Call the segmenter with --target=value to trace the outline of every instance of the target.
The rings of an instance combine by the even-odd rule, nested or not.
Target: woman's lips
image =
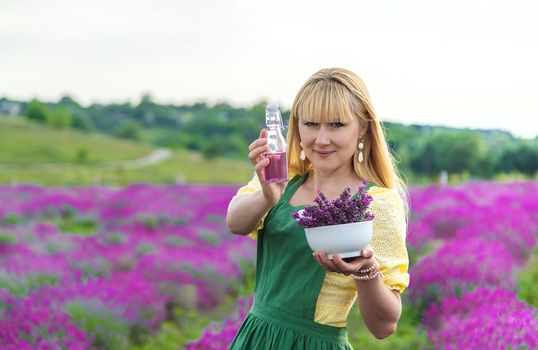
[[[317,153],[320,157],[325,158],[329,157],[332,153],[335,153],[332,151],[313,151]]]

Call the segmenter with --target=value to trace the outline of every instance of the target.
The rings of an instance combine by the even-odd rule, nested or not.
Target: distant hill
[[[436,133],[451,132],[472,132],[477,134],[484,138],[488,138],[510,140],[518,140],[514,135],[507,131],[496,129],[479,129],[459,128],[440,125],[413,124],[407,125],[394,122],[385,122],[384,124],[386,129],[392,130],[396,129],[400,130],[405,129],[410,130],[408,131],[417,135],[428,136]]]
[[[134,183],[178,183],[176,182],[223,184],[244,184],[251,178],[253,171],[251,164],[246,161],[221,158],[207,159],[198,152],[183,150],[175,150],[170,158],[156,164],[134,169],[128,169],[121,166],[105,166],[104,162],[128,160],[140,158],[151,152],[153,148],[151,145],[128,141],[96,133],[88,134],[71,128],[59,130],[44,126],[21,117],[15,118],[0,116],[0,184],[31,183],[46,186],[76,186],[93,185],[124,186]]]
[[[135,159],[150,153],[153,148],[151,145],[142,144],[95,133],[90,134],[74,129],[54,129],[35,122],[29,121],[25,118],[12,118],[0,117],[0,164],[15,164],[43,162],[49,163],[76,162],[90,163],[108,161]]]
[[[18,158],[27,161],[39,161],[43,159],[59,161],[83,161],[90,163],[108,159],[125,159],[142,152],[142,147],[162,147],[202,155],[206,161],[213,159],[233,159],[246,163],[249,144],[258,137],[260,129],[264,127],[265,101],[260,101],[247,108],[234,106],[224,103],[209,105],[204,102],[198,102],[191,105],[165,105],[157,103],[149,96],[144,96],[137,105],[129,103],[82,106],[67,95],[57,102],[41,102],[36,100],[21,102],[0,98],[0,112],[15,119],[32,119],[50,128],[40,130],[38,139],[47,140],[36,145],[33,140],[27,145],[7,145],[7,149],[18,150],[18,155],[10,150],[0,153],[0,162],[17,162]],[[384,125],[388,143],[400,169],[411,182],[434,180],[443,172],[481,178],[492,179],[498,175],[511,174],[535,177],[538,170],[538,137],[532,140],[516,138],[510,132],[498,130],[456,128],[437,125],[407,125],[386,121]],[[87,146],[77,141],[80,136],[61,142],[55,142],[61,133],[72,136],[71,131],[61,131],[57,129],[84,131],[75,135],[94,135],[96,141]],[[289,111],[283,110],[284,120],[289,120]],[[122,146],[116,145],[120,138],[127,140]],[[105,140],[115,140],[111,147]],[[109,135],[109,138],[96,135]],[[52,132],[54,136],[47,137]]]

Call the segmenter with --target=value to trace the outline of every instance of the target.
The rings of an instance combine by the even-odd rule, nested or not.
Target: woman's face
[[[313,122],[299,118],[298,123],[298,128],[301,142],[306,156],[310,161],[315,169],[327,171],[333,171],[342,167],[352,167],[352,158],[357,147],[360,138],[364,133],[361,129],[359,122],[356,118],[352,118],[349,122]]]

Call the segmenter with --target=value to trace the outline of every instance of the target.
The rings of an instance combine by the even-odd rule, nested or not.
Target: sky
[[[86,106],[92,103],[128,102],[138,103],[142,95],[148,93],[159,103],[181,104],[202,101],[248,107],[262,100],[290,108],[301,85],[315,72],[325,67],[344,67],[357,73],[367,85],[377,114],[381,120],[410,124],[442,125],[461,128],[499,129],[511,132],[517,137],[535,138],[538,134],[538,2],[529,0],[496,1],[468,0],[439,1],[319,0],[226,0],[150,0],[0,0],[0,96],[22,100],[36,98],[52,102],[67,94]]]

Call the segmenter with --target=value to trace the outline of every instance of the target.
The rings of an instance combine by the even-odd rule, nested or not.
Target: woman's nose
[[[330,139],[328,133],[321,128],[318,133],[316,137],[315,143],[321,145],[325,145],[330,144]]]

